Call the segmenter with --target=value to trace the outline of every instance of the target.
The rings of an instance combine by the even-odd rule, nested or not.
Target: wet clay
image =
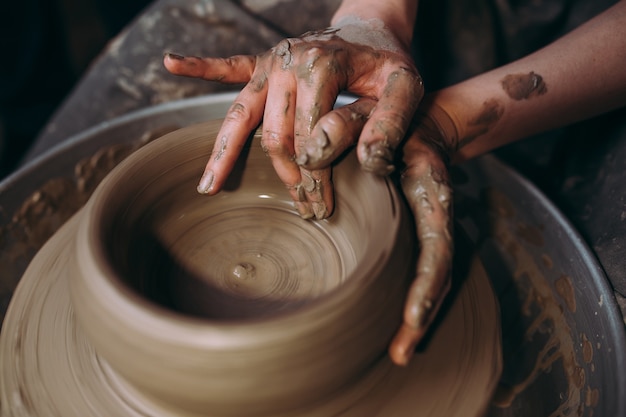
[[[478,137],[487,133],[501,118],[504,112],[504,107],[500,101],[496,99],[489,99],[483,103],[479,113],[469,121],[466,130],[467,132],[465,137],[459,139],[458,148],[461,148],[475,140]]]
[[[562,275],[555,282],[555,287],[556,291],[565,303],[569,311],[573,313],[576,312],[576,301],[574,289],[573,285],[570,278],[568,276]]]
[[[401,178],[402,188],[413,213],[417,213],[415,220],[419,241],[424,245],[417,268],[419,276],[423,281],[431,281],[429,289],[418,291],[419,297],[413,298],[417,305],[412,309],[411,314],[414,324],[419,327],[424,327],[432,321],[439,307],[439,303],[434,303],[431,299],[440,300],[440,295],[449,289],[449,270],[438,271],[438,265],[452,265],[452,222],[448,219],[451,215],[450,206],[452,195],[452,190],[446,172],[443,168],[438,169],[431,166],[425,172],[421,172],[419,167],[404,171]]]
[[[529,362],[528,369],[520,380],[506,381],[499,386],[493,403],[500,407],[514,407],[518,396],[534,384],[544,373],[557,372],[562,375],[566,385],[558,388],[563,393],[558,404],[550,409],[549,417],[563,417],[575,411],[579,415],[592,415],[596,397],[598,393],[597,388],[589,385],[585,372],[576,352],[577,342],[565,315],[565,310],[559,298],[570,312],[576,311],[574,287],[569,277],[562,275],[551,286],[544,273],[544,268],[553,268],[553,262],[544,256],[537,262],[529,249],[521,243],[526,243],[533,247],[543,243],[537,228],[517,221],[516,214],[510,201],[500,192],[494,189],[485,189],[485,196],[493,216],[491,220],[492,233],[499,243],[515,261],[514,282],[522,302],[521,318],[528,321],[521,346],[515,351],[538,351],[537,356],[525,359]],[[582,334],[583,352],[583,362],[593,358],[592,345],[584,342],[588,337]],[[522,358],[509,364],[522,363]]]
[[[156,138],[178,128],[177,126],[164,126],[139,136],[133,143],[109,146],[98,150],[92,156],[84,158],[76,163],[73,176],[50,179],[30,195],[11,216],[11,220],[0,230],[0,269],[5,277],[19,277],[27,267],[27,262],[56,231],[74,214],[84,205],[96,187],[113,168],[135,150]],[[8,302],[17,282],[5,279],[0,281],[0,302]],[[4,314],[0,314],[0,320],[4,321]]]
[[[393,52],[399,52],[400,50],[395,39],[390,34],[390,30],[385,25],[383,21],[379,19],[369,19],[365,20],[353,15],[348,15],[339,20],[336,24],[337,30],[336,34],[347,41],[368,46],[372,46],[377,49],[386,50]]]
[[[511,98],[518,101],[540,96],[547,92],[547,86],[542,76],[532,71],[527,74],[510,74],[504,77],[501,81],[502,88],[507,94]]]
[[[337,211],[331,219],[313,223],[301,220],[258,143],[258,134],[241,176],[212,198],[196,194],[195,183],[211,148],[210,142],[219,129],[219,122],[185,129],[150,145],[136,160],[131,157],[103,182],[87,205],[55,234],[35,257],[15,292],[0,339],[1,401],[2,416],[209,416],[398,416],[462,417],[482,415],[497,381],[501,367],[498,309],[488,278],[478,258],[473,255],[461,287],[430,340],[406,368],[393,367],[383,353],[399,319],[406,284],[401,278],[389,282],[388,276],[412,278],[412,243],[398,231],[404,230],[398,198],[387,181],[361,172],[355,157],[347,158],[336,169]],[[207,310],[193,312],[194,297],[216,290],[221,296],[197,300]],[[142,273],[152,265],[161,281]],[[255,305],[247,314],[239,314],[244,305]],[[179,157],[191,163],[172,164]],[[361,199],[370,198],[370,209]]]

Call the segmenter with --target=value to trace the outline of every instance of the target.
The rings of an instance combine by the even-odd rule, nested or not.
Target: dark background
[[[19,164],[24,154],[45,124],[81,76],[89,67],[90,62],[99,54],[108,42],[148,4],[150,0],[3,0],[0,4],[0,15],[2,19],[0,26],[0,39],[2,55],[0,70],[0,180],[13,171]]]

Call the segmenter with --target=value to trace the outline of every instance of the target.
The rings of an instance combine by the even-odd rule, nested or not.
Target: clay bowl
[[[70,281],[72,303],[78,323],[99,355],[137,392],[148,401],[181,415],[207,412],[231,416],[278,415],[328,401],[368,373],[385,355],[386,347],[401,318],[403,299],[414,265],[412,235],[401,200],[390,183],[362,171],[352,153],[334,168],[337,210],[328,221],[303,221],[296,213],[284,186],[280,183],[257,138],[250,141],[225,190],[213,198],[196,194],[196,184],[211,151],[219,120],[175,131],[141,148],[118,166],[97,189],[82,212],[75,242],[77,254]]]

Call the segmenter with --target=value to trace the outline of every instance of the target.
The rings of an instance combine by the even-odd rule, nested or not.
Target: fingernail
[[[172,53],[167,53],[167,55],[170,59],[177,60],[184,60],[185,58],[184,56]]]
[[[201,194],[207,194],[211,191],[213,184],[214,179],[214,175],[213,171],[209,170],[204,173],[197,187],[197,191]]]
[[[309,176],[303,175],[302,185],[306,193],[310,194],[315,193],[319,193],[318,182],[311,177]]]
[[[325,150],[330,146],[330,141],[326,132],[323,130],[318,133],[306,142],[304,149],[307,156],[307,162],[312,163],[317,163],[326,157]]]

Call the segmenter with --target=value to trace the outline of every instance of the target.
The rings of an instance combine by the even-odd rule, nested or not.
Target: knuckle
[[[264,130],[262,136],[261,140],[261,144],[262,148],[267,155],[271,157],[277,156],[284,157],[291,157],[290,147],[287,145],[290,139],[289,137],[270,130]]]
[[[407,99],[409,105],[416,105],[421,99],[424,93],[424,86],[422,78],[415,68],[404,65],[399,65],[390,69],[390,70],[384,90],[383,95],[388,96],[395,94],[396,91],[401,91],[402,93]]]
[[[225,120],[231,122],[244,123],[246,124],[251,121],[252,117],[250,109],[244,104],[240,102],[235,102],[229,109],[225,117]]]
[[[287,38],[282,40],[271,49],[271,53],[275,56],[283,57],[288,51],[290,51],[292,43],[292,40]]]

